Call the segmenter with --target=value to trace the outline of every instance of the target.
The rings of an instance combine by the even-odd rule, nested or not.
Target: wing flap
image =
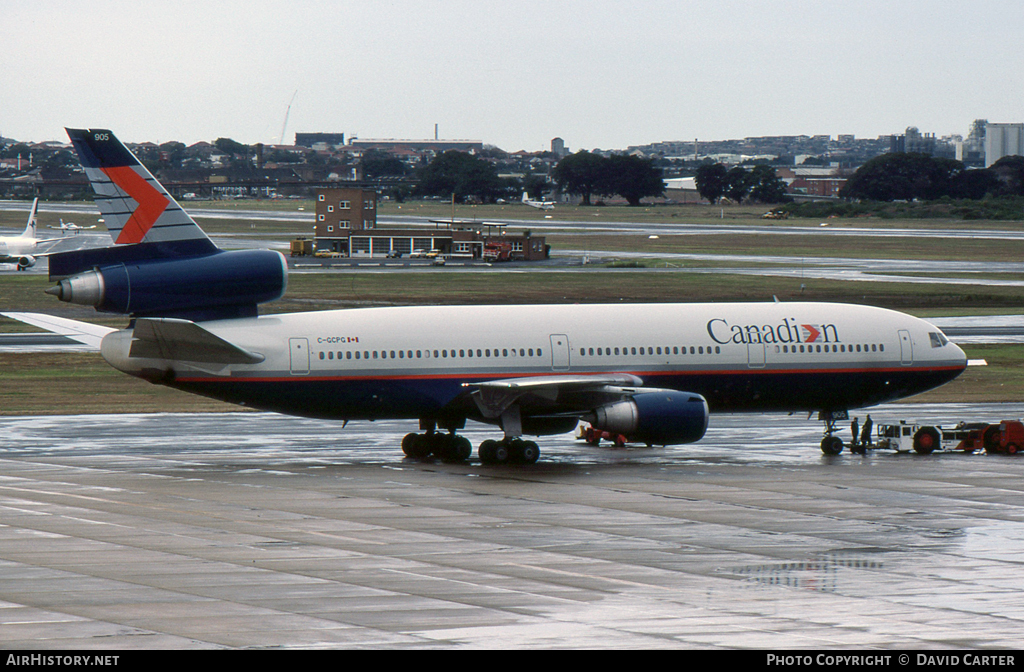
[[[248,351],[229,342],[191,321],[171,318],[141,318],[136,320],[129,356],[143,358],[166,359],[190,362],[225,364],[254,364],[264,361],[264,355]]]
[[[496,380],[473,383],[464,383],[463,387],[476,388],[470,395],[485,418],[498,418],[514,405],[529,398],[541,402],[542,406],[553,406],[568,395],[579,395],[619,397],[624,393],[623,387],[639,387],[643,385],[642,378],[626,373],[610,374],[539,376]],[[585,404],[578,408],[590,407]]]
[[[643,380],[635,375],[624,373],[613,373],[611,374],[580,375],[535,376],[469,383],[464,383],[463,387],[473,387],[483,389],[494,389],[517,390],[535,392],[543,388],[560,389],[584,389],[608,385],[643,386]]]

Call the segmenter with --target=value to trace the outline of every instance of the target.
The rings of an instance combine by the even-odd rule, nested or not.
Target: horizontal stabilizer
[[[164,359],[192,362],[227,364],[253,364],[265,361],[263,355],[245,350],[223,339],[191,321],[171,318],[141,318],[136,320],[129,357]]]
[[[3,312],[4,316],[66,337],[86,345],[99,351],[103,337],[117,330],[113,328],[44,314],[13,312]]]

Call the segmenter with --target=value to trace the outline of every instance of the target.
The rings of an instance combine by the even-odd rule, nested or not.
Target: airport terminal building
[[[548,250],[544,236],[534,236],[527,232],[516,234],[507,233],[505,224],[490,224],[476,221],[432,220],[429,227],[397,227],[382,229],[377,227],[377,195],[375,190],[359,187],[319,189],[316,196],[315,248],[319,252],[330,252],[350,257],[380,258],[435,253],[447,257],[483,259],[489,248],[502,250],[509,260],[534,261],[547,258]]]

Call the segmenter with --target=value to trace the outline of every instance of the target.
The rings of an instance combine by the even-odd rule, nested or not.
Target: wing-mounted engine
[[[129,259],[118,263],[102,262],[90,269],[60,280],[58,284],[46,291],[63,301],[96,307],[99,311],[140,316],[176,317],[197,320],[255,316],[258,304],[278,299],[284,294],[287,284],[287,263],[280,253],[270,250],[239,250],[186,258]],[[109,254],[132,248],[104,248]]]
[[[466,384],[470,388],[475,388],[471,395],[484,421],[497,421],[509,435],[516,436],[523,433],[549,433],[542,430],[550,424],[550,434],[567,431],[564,420],[585,420],[595,428],[654,445],[671,445],[695,442],[702,438],[707,428],[709,414],[706,400],[699,394],[663,389],[642,387],[643,380],[629,374],[547,376]]]
[[[621,434],[633,441],[638,441],[654,445],[672,445],[696,442],[703,437],[707,429],[709,414],[706,400],[700,395],[692,393],[657,389],[648,391],[638,390],[627,399],[598,407],[582,418],[596,428],[614,434]]]
[[[19,257],[17,261],[17,267],[20,271],[30,267],[35,265],[36,261],[36,257],[29,255],[24,255]]]

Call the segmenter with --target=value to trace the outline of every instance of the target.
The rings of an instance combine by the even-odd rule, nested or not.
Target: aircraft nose
[[[956,344],[952,344],[955,349],[958,356],[958,360],[962,367],[966,368],[968,359],[966,354],[962,348]]]

